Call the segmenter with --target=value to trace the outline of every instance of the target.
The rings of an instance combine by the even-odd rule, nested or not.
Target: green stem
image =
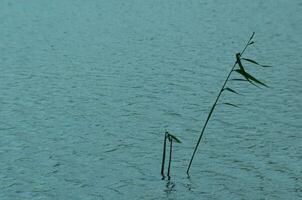
[[[195,155],[202,138],[203,135],[209,121],[215,108],[220,97],[232,73],[237,63],[237,61],[236,61],[233,66],[232,68],[228,74],[226,79],[216,98],[214,103],[209,113],[205,123],[203,127],[196,145],[190,160],[187,170],[187,174],[189,174],[189,171]],[[246,44],[244,48],[241,52],[240,55],[244,55],[243,54],[249,45],[249,44],[254,36],[254,32]]]
[[[165,179],[164,170],[165,161],[166,151],[166,144],[167,136],[167,132],[165,132],[164,142],[163,147],[163,151],[162,162],[162,166],[161,171],[162,179]]]
[[[170,143],[170,152],[169,159],[168,170],[168,174],[167,174],[169,181],[170,179],[170,171],[172,156],[172,145],[173,141],[171,138]]]

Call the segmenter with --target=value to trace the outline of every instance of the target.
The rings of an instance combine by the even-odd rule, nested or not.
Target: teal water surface
[[[49,1],[31,0],[0,0],[0,137],[0,200],[41,200],[152,199],[279,199],[296,200],[302,198],[302,78],[302,39],[302,2],[298,0],[237,1],[209,0],[167,0],[163,1],[121,0],[104,1],[56,0]],[[248,65],[249,71],[269,85],[269,89],[259,89],[248,84],[230,83],[232,87],[245,95],[223,94],[221,101],[239,104],[240,109],[224,106],[218,106],[209,124],[192,166],[189,179],[185,173],[192,151],[211,106],[235,58],[235,54],[240,51],[254,30],[256,44],[247,50],[245,56],[274,67],[263,69]],[[182,144],[175,144],[171,181],[161,180],[160,172],[162,144],[165,129],[170,130],[182,140]]]

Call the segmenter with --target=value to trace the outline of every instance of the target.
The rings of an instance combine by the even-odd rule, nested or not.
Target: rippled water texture
[[[103,0],[54,0],[50,1],[32,0],[0,0],[0,137],[0,200],[40,200],[152,199],[279,199],[294,200],[302,198],[302,135],[302,55],[302,2],[298,0],[237,1],[233,0],[185,0],[149,0]],[[239,110],[226,106],[218,106],[211,120],[191,169],[191,177],[187,178],[185,171],[200,131],[215,97],[234,61],[236,53],[240,51],[254,30],[256,44],[247,50],[245,56],[275,67],[263,69],[248,65],[247,69],[272,88],[262,90],[248,84],[234,82],[230,84],[245,96],[224,94],[221,101],[239,104]],[[182,144],[175,145],[171,181],[161,180],[160,171],[163,135],[166,128],[182,139]]]

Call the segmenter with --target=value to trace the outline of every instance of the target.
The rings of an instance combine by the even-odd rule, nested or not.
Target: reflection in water
[[[189,174],[187,174],[187,177],[188,183],[185,184],[185,189],[186,187],[188,191],[192,191],[192,186],[193,184],[191,178]]]
[[[167,180],[166,187],[164,191],[167,195],[167,197],[174,191],[176,191],[175,186],[176,186],[175,183],[170,180]]]

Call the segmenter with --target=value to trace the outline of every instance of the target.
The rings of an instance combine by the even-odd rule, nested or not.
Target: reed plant
[[[173,143],[173,141],[177,143],[181,143],[181,142],[178,138],[167,131],[165,131],[164,138],[163,148],[162,163],[161,171],[162,179],[165,179],[164,168],[165,170],[166,151],[167,141],[170,143],[169,154],[168,170],[167,175],[169,181],[171,177],[170,175],[170,171],[172,159]]]
[[[228,92],[236,94],[240,94],[238,92],[231,88],[227,86],[227,83],[232,80],[232,81],[236,81],[240,82],[244,81],[254,85],[255,86],[259,87],[260,86],[268,87],[266,84],[259,80],[249,73],[247,71],[243,64],[244,62],[252,64],[256,66],[263,67],[269,67],[271,66],[262,65],[257,62],[254,60],[248,58],[244,58],[243,56],[247,48],[254,44],[253,38],[254,38],[255,33],[252,33],[251,37],[249,39],[241,52],[236,54],[235,57],[235,62],[227,76],[210,110],[207,117],[196,144],[192,155],[187,169],[187,174],[189,174],[190,168],[192,164],[195,155],[198,148],[209,121],[219,101],[222,93],[224,92]],[[235,72],[241,76],[241,78],[235,78],[231,79],[231,75]],[[232,103],[222,103],[229,106],[238,107],[238,106]]]

